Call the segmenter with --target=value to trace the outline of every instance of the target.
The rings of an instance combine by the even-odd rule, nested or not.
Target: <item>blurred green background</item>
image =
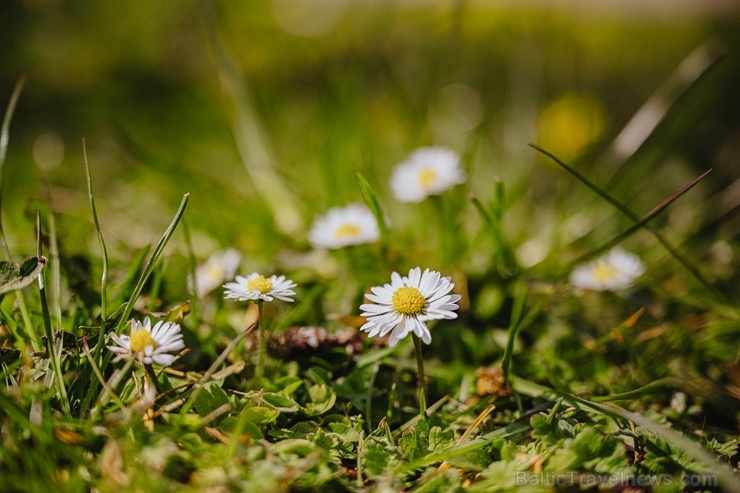
[[[11,249],[19,258],[34,253],[33,216],[38,203],[49,203],[56,214],[62,252],[99,255],[87,200],[81,140],[86,139],[101,224],[113,256],[155,242],[171,219],[183,193],[191,193],[186,218],[198,258],[226,245],[243,250],[252,264],[271,265],[280,252],[307,250],[306,232],[314,216],[329,207],[361,200],[353,170],[363,172],[377,192],[393,223],[399,244],[424,250],[431,210],[394,203],[387,184],[391,169],[417,146],[446,145],[461,153],[472,179],[449,199],[471,239],[477,237],[478,217],[466,199],[469,192],[489,203],[496,178],[503,179],[510,208],[506,230],[524,267],[564,254],[562,247],[582,240],[578,250],[593,247],[631,224],[527,145],[537,143],[584,173],[642,214],[710,166],[715,172],[656,221],[697,260],[709,260],[716,278],[731,273],[738,227],[740,132],[740,9],[737,2],[588,2],[256,0],[247,2],[6,0],[0,8],[0,101],[4,108],[19,77],[25,76],[25,86],[13,120],[4,175],[3,214]],[[630,142],[645,143],[636,149],[612,145],[627,122],[656,93],[648,110],[661,114],[654,132],[638,130]],[[472,269],[489,267],[490,259],[466,257]],[[632,246],[643,252],[655,243],[638,235]]]

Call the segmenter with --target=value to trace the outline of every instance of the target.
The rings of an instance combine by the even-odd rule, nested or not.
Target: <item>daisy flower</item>
[[[212,254],[205,263],[198,266],[195,272],[195,284],[191,276],[189,279],[190,290],[191,288],[200,299],[227,280],[233,278],[240,262],[241,256],[239,252],[231,248],[226,250]]]
[[[356,204],[351,204],[344,207],[335,207],[315,219],[307,238],[314,248],[336,249],[348,246],[376,242],[379,238],[379,231],[377,223],[372,213],[367,207]]]
[[[426,147],[417,150],[410,154],[405,161],[396,166],[391,177],[391,187],[397,200],[404,202],[418,203],[431,195],[437,195],[457,185],[465,182],[467,176],[460,166],[461,162],[459,155],[453,150],[442,147]]]
[[[639,257],[620,248],[616,247],[603,256],[579,266],[572,271],[569,278],[571,285],[577,288],[599,291],[614,291],[626,289],[632,286],[635,280],[645,273],[646,267]]]
[[[297,285],[283,276],[278,277],[274,275],[267,278],[255,272],[246,277],[236,276],[235,282],[231,282],[224,285],[226,299],[235,299],[241,301],[265,301],[270,302],[275,298],[289,302],[295,301],[289,297],[296,294],[292,289]]]
[[[378,335],[382,337],[390,332],[389,346],[393,346],[410,333],[416,334],[425,344],[431,344],[431,335],[426,322],[432,320],[456,318],[457,302],[462,296],[455,294],[448,294],[454,287],[450,277],[441,277],[439,272],[426,269],[422,274],[419,266],[410,270],[408,277],[392,272],[391,283],[380,287],[371,287],[372,293],[364,296],[375,304],[361,304],[360,309],[364,312],[360,314],[368,320],[359,330],[368,332],[370,337]]]
[[[167,367],[173,363],[175,356],[167,353],[181,350],[185,347],[179,325],[175,323],[159,321],[152,327],[148,317],[144,319],[143,324],[136,320],[132,320],[130,335],[123,334],[119,336],[112,332],[108,335],[116,345],[108,346],[111,351],[117,354],[115,361],[125,358],[141,355],[141,361],[147,365],[154,363]]]

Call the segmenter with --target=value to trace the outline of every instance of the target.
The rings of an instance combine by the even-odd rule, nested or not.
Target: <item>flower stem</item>
[[[158,396],[164,393],[164,390],[161,384],[158,380],[157,376],[151,364],[144,364],[145,371],[147,376],[152,384],[155,388]]]
[[[257,301],[258,311],[259,344],[258,363],[255,376],[258,383],[261,385],[264,373],[266,348],[266,343],[265,324],[263,318],[263,311],[262,300]]]
[[[426,419],[426,400],[425,393],[426,381],[423,361],[421,339],[415,334],[411,334],[414,342],[415,353],[417,362],[418,380],[418,390],[419,414],[421,419]]]

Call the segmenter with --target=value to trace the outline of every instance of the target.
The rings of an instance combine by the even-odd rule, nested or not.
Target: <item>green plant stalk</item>
[[[3,189],[2,172],[3,170],[9,142],[9,133],[10,125],[14,112],[25,82],[25,77],[21,77],[16,83],[4,115],[2,126],[0,129],[0,211],[2,206]],[[10,260],[10,253],[5,236],[2,224],[2,216],[0,213],[0,239],[6,255]]]
[[[426,378],[424,370],[424,365],[422,351],[422,341],[416,334],[412,334],[417,365],[418,381],[418,389],[419,415],[420,419],[426,419],[427,408],[426,407],[426,394],[425,390],[426,386]]]
[[[146,364],[145,362],[144,366],[146,374],[152,384],[155,388],[157,395],[163,395],[164,391],[151,364]]]
[[[103,345],[103,341],[107,316],[107,289],[108,269],[109,263],[107,249],[98,218],[95,202],[92,181],[91,172],[87,156],[86,143],[84,137],[82,141],[83,153],[83,159],[85,168],[89,200],[94,224],[102,256],[101,293],[101,324],[97,343],[95,346],[93,360],[98,361]]]
[[[511,369],[511,362],[515,340],[522,325],[523,316],[527,305],[528,291],[524,288],[520,288],[518,293],[515,296],[511,319],[508,330],[508,335],[503,357],[502,362],[502,371],[505,384]],[[522,283],[517,286],[523,286]]]
[[[40,352],[43,346],[39,337],[35,329],[26,303],[24,294],[21,290],[17,290],[15,293],[16,298],[24,325],[32,346],[34,352]]]
[[[366,431],[362,430],[359,432],[359,436],[357,448],[357,459],[356,465],[357,481],[360,486],[362,486],[364,482],[363,476],[363,472],[364,450],[365,432]]]
[[[255,375],[257,383],[261,386],[264,374],[266,347],[266,343],[265,322],[263,312],[263,301],[260,300],[256,302],[258,309],[258,327],[259,331],[258,335],[259,339],[259,347],[258,362]]]
[[[44,269],[39,272],[38,279],[38,283],[42,314],[47,342],[47,350],[51,361],[58,393],[59,393],[62,410],[67,416],[71,416],[71,410],[62,372],[60,355],[54,344],[54,336],[49,309],[46,297],[44,278]],[[42,255],[41,230],[40,213],[37,211],[37,255],[40,259]]]

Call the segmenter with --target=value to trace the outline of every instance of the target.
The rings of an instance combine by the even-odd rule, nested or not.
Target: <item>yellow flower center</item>
[[[335,236],[338,238],[355,237],[361,233],[361,228],[354,224],[344,224],[340,226],[335,230]]]
[[[437,179],[438,173],[434,169],[430,168],[425,168],[420,171],[417,178],[419,184],[422,188],[426,189]]]
[[[618,271],[614,266],[607,262],[599,262],[593,267],[592,274],[593,276],[598,282],[603,283],[609,280],[614,278]]]
[[[247,289],[251,291],[256,290],[263,294],[268,293],[272,288],[272,281],[271,281],[263,276],[258,276],[254,278],[247,281]]]
[[[130,348],[133,353],[143,350],[147,346],[152,346],[152,348],[156,348],[157,345],[155,341],[151,336],[151,333],[147,330],[143,328],[140,328],[133,331],[130,336]]]
[[[424,298],[419,290],[414,287],[406,286],[408,287],[401,287],[394,292],[391,299],[394,309],[399,313],[410,316],[418,315],[423,312],[426,304]]]

